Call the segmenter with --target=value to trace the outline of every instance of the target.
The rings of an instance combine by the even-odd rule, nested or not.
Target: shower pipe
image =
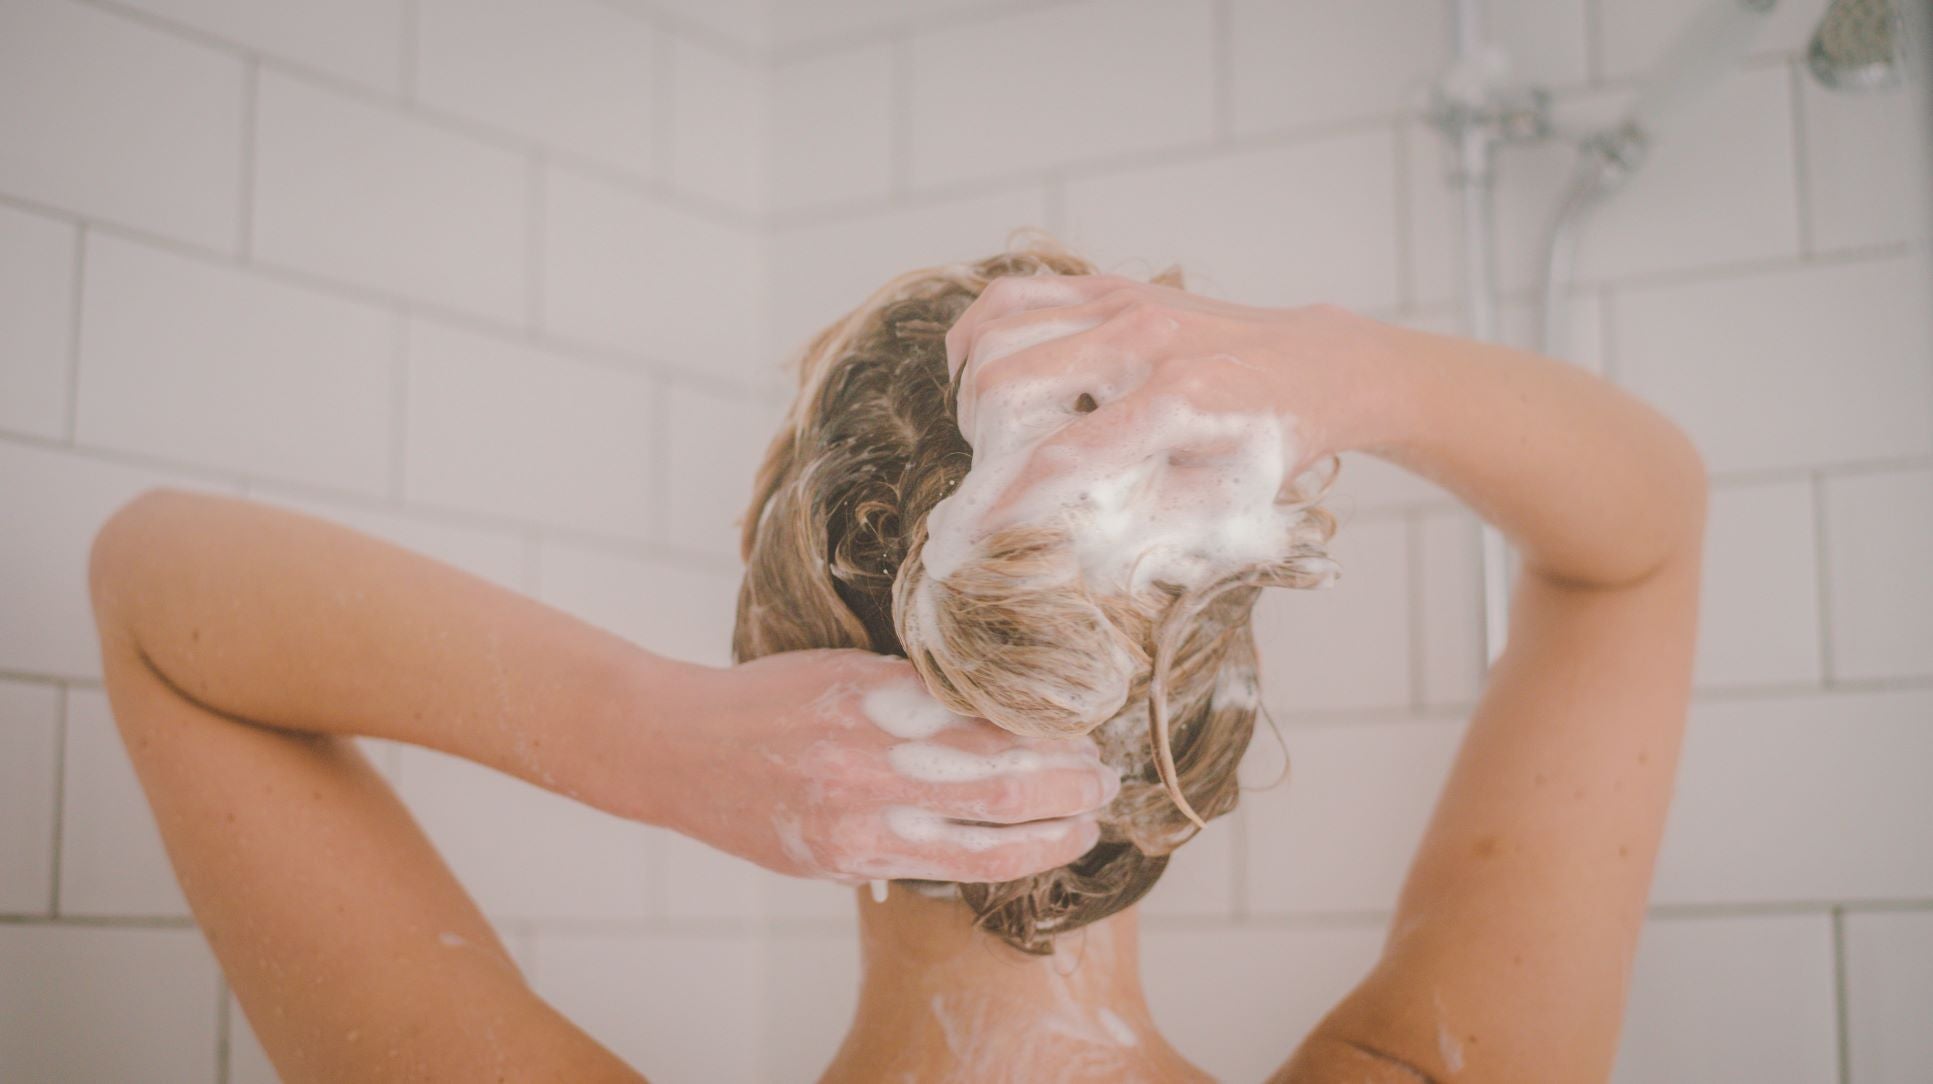
[[[1465,333],[1478,340],[1495,340],[1498,293],[1495,259],[1494,170],[1498,148],[1563,138],[1577,144],[1577,164],[1541,240],[1542,267],[1536,344],[1540,352],[1555,357],[1563,351],[1564,288],[1569,279],[1580,225],[1593,207],[1616,192],[1643,163],[1651,143],[1685,105],[1700,96],[1737,64],[1777,0],[1704,0],[1641,83],[1629,112],[1614,125],[1579,135],[1559,132],[1552,123],[1548,94],[1540,88],[1508,84],[1504,59],[1486,37],[1484,0],[1450,0],[1451,65],[1432,91],[1428,120],[1446,139],[1450,161],[1448,182],[1456,192],[1461,214],[1463,287],[1460,297]],[[1494,662],[1508,640],[1509,550],[1501,533],[1487,523],[1482,530],[1482,593],[1486,662]],[[1860,0],[1868,8],[1878,0]]]

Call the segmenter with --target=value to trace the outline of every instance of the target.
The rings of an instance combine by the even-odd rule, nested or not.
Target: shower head
[[[1886,88],[1899,83],[1903,40],[1899,13],[1892,0],[1833,0],[1814,34],[1807,51],[1807,65],[1819,82],[1828,88],[1857,91]]]

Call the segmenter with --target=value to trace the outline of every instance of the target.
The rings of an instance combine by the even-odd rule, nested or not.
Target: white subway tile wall
[[[1446,56],[1443,10],[1383,2],[1327,6],[1227,0],[728,0],[7,0],[0,4],[0,983],[0,1079],[266,1081],[274,1076],[188,917],[102,696],[85,577],[88,542],[107,514],[146,487],[178,485],[272,501],[423,552],[658,650],[715,666],[727,663],[737,581],[734,528],[784,395],[779,361],[894,273],[995,251],[1015,227],[1054,228],[1114,269],[1145,275],[1177,262],[1197,289],[1265,304],[1338,301],[1411,326],[1456,331],[1458,218],[1421,98]],[[1715,474],[1693,717],[1616,1078],[1916,1084],[1933,1074],[1933,845],[1933,618],[1933,330],[1909,107],[1901,95],[1831,95],[1808,80],[1799,54],[1824,2],[1778,4],[1744,65],[1683,114],[1626,192],[1597,210],[1583,239],[1564,355],[1658,405],[1692,432]],[[1258,613],[1267,694],[1291,758],[1258,726],[1241,809],[1182,850],[1143,910],[1147,985],[1158,1021],[1198,1063],[1231,1079],[1260,1079],[1374,960],[1393,897],[1482,682],[1478,524],[1441,489],[1372,458],[1349,455],[1333,498],[1344,579],[1332,592],[1272,592]],[[796,1081],[827,1064],[856,1000],[852,889],[780,877],[439,754],[378,744],[371,752],[501,930],[540,992],[642,1069],[669,1079]],[[1492,0],[1491,24],[1517,70],[1551,85],[1568,122],[1610,119],[1685,13],[1671,0]],[[1549,148],[1506,153],[1497,192],[1504,336],[1529,344],[1538,241],[1570,162]]]
[[[655,114],[659,84],[653,27],[594,0],[423,0],[417,4],[415,94],[419,104],[502,130],[546,147],[640,176],[652,176],[655,165]]]
[[[63,438],[70,419],[68,383],[75,293],[74,270],[78,258],[77,231],[65,222],[0,206],[0,358],[0,430],[52,439]]]

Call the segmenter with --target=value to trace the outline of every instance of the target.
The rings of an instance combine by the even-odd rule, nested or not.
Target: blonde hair
[[[988,259],[915,271],[895,278],[811,341],[799,362],[799,393],[764,459],[743,530],[744,573],[733,646],[738,660],[803,648],[856,647],[909,657],[934,695],[956,712],[983,717],[1013,732],[1054,737],[1093,733],[1110,765],[1123,771],[1123,790],[1104,814],[1101,843],[1069,866],[1011,882],[958,886],[981,926],[1027,953],[1049,952],[1052,937],[1123,910],[1153,887],[1174,848],[1238,801],[1236,769],[1252,735],[1260,701],[1250,613],[1263,586],[1322,587],[1337,575],[1323,548],[1336,524],[1316,503],[1335,479],[1334,458],[1312,491],[1288,494],[1298,514],[1278,563],[1246,569],[1192,592],[1159,583],[1131,595],[1091,593],[1065,536],[1055,528],[1019,527],[997,531],[945,580],[928,581],[921,558],[928,512],[965,477],[973,456],[955,422],[958,385],[947,376],[946,330],[993,279],[1010,275],[1094,274],[1094,266],[1037,234]],[[1172,270],[1154,281],[1180,285]]]

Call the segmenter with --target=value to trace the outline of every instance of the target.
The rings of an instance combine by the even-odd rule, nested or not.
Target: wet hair
[[[1335,519],[1316,504],[1336,475],[1332,457],[1317,485],[1283,495],[1296,514],[1279,562],[1240,571],[1192,591],[1158,582],[1133,594],[1096,595],[1084,584],[1073,548],[1055,527],[1025,526],[996,530],[947,579],[929,582],[921,558],[928,513],[967,475],[973,454],[956,425],[957,381],[949,380],[944,335],[991,280],[1006,276],[1095,273],[1094,266],[1039,235],[1026,235],[995,257],[900,275],[813,339],[799,360],[799,393],[765,457],[743,527],[743,577],[733,644],[737,660],[807,648],[849,647],[908,657],[936,697],[957,713],[980,716],[1016,733],[1060,737],[1092,733],[1109,765],[1123,772],[1122,792],[1102,816],[1101,842],[1072,864],[1013,882],[957,886],[981,927],[1027,953],[1051,952],[1052,938],[1132,906],[1156,883],[1174,849],[1238,802],[1237,765],[1250,742],[1260,705],[1256,651],[1248,618],[1263,586],[1323,587],[1337,575],[1324,551]],[[1170,270],[1153,281],[1179,287],[1179,273]]]

